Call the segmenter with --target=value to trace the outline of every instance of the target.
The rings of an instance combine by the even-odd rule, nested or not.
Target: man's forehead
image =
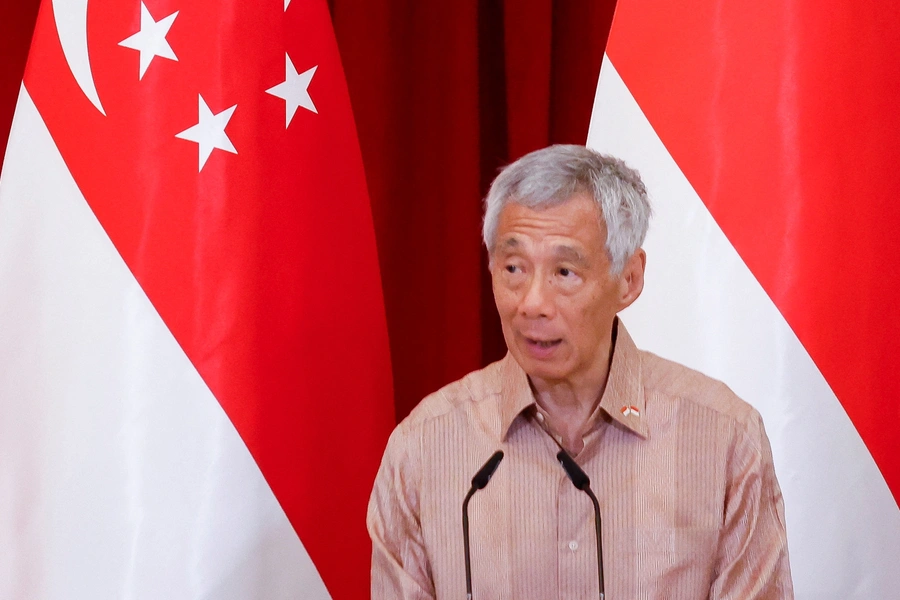
[[[508,227],[514,228],[519,226],[532,227],[556,227],[561,232],[575,229],[585,224],[596,225],[605,230],[605,220],[601,209],[590,195],[584,194],[576,194],[568,197],[565,201],[541,205],[536,205],[511,199],[504,205],[498,215],[498,227],[501,232]]]
[[[562,258],[579,261],[587,261],[586,250],[575,242],[559,240],[549,242],[549,250],[552,255]],[[528,244],[527,237],[519,235],[515,233],[511,233],[503,237],[496,249],[501,252],[508,252],[512,253],[525,249]]]

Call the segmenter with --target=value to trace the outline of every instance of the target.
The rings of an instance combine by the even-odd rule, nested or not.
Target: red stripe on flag
[[[372,222],[351,108],[326,2],[258,3],[212,0],[183,3],[165,0],[147,4],[156,22],[178,11],[165,38],[178,60],[156,56],[139,80],[139,51],[119,44],[142,28],[139,0],[89,4],[87,39],[94,79],[106,116],[95,109],[76,84],[63,54],[48,1],[43,4],[24,81],[75,179],[95,214],[159,313],[240,432],[335,599],[367,596],[370,550],[364,522],[367,499],[385,440],[393,424],[388,344]],[[199,123],[198,97],[216,114],[237,105],[224,131],[237,153],[214,148],[198,173],[201,144],[175,136]],[[286,100],[266,92],[286,80],[286,52],[299,73],[317,67],[307,88],[316,111],[300,105],[286,128]]]
[[[608,48],[609,57],[661,139],[734,246],[794,330],[843,405],[880,468],[895,498],[900,500],[900,455],[895,451],[900,434],[900,312],[900,248],[895,239],[900,227],[900,113],[900,7],[891,3],[838,1],[756,2],[703,1],[686,7],[661,0],[623,0],[619,4]]]

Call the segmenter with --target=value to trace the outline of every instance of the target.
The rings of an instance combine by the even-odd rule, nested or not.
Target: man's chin
[[[565,379],[566,370],[561,360],[536,359],[527,355],[523,356],[514,356],[519,364],[529,377],[533,379],[538,379],[550,382]]]

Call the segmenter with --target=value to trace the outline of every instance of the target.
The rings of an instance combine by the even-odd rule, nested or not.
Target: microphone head
[[[587,475],[577,464],[565,450],[560,450],[556,457],[576,488],[583,491],[590,487],[590,481]]]
[[[503,451],[498,450],[485,463],[472,479],[472,487],[477,490],[483,489],[488,483],[504,456]]]

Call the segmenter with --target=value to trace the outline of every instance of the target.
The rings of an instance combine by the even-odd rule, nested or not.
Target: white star
[[[201,171],[212,151],[216,148],[237,154],[237,151],[226,134],[225,129],[237,106],[237,104],[217,114],[213,114],[202,97],[199,95],[199,120],[197,124],[179,133],[175,137],[199,143],[199,165],[198,172]]]
[[[267,93],[285,100],[286,104],[286,129],[290,123],[297,108],[301,106],[312,112],[317,114],[317,110],[307,90],[312,78],[316,71],[317,65],[299,74],[298,74],[289,56],[286,53],[285,81],[267,90]]]
[[[141,5],[141,20],[140,31],[120,42],[119,45],[131,49],[138,50],[140,54],[140,71],[139,80],[142,78],[154,57],[158,56],[172,60],[177,61],[177,57],[166,39],[167,34],[178,14],[177,11],[157,22],[152,17],[142,0]]]
[[[286,11],[291,1],[292,0],[284,0],[284,10]]]

